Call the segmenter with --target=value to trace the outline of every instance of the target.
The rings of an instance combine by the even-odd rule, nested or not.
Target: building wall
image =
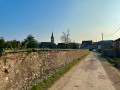
[[[120,40],[116,40],[115,42],[114,40],[114,48],[116,52],[116,57],[120,57]]]
[[[41,81],[45,78],[46,78],[50,76],[54,73],[60,70],[67,65],[73,61],[77,59],[90,51],[86,50],[83,50],[81,49],[79,50],[38,50],[33,52],[31,51],[7,51],[7,54],[1,57],[0,60],[0,90],[24,90],[29,87]]]
[[[119,50],[120,50],[120,41],[115,41],[114,43],[114,47]]]

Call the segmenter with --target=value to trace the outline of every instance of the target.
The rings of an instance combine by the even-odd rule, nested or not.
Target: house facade
[[[81,47],[79,48],[86,49],[91,49],[91,46],[93,42],[91,41],[93,40],[90,40],[86,41],[82,41]]]
[[[114,48],[119,50],[120,52],[120,38],[114,41]]]
[[[98,49],[109,49],[113,48],[114,44],[114,41],[112,40],[106,40],[98,42]]]
[[[117,57],[120,57],[120,38],[114,41],[114,47],[116,54]]]

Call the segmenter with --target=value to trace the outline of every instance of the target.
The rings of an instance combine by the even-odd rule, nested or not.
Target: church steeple
[[[52,34],[51,38],[53,38],[53,31]]]
[[[52,43],[54,43],[54,38],[53,33],[52,31],[51,42]]]

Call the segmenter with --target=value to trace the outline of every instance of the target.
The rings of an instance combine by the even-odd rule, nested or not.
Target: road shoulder
[[[116,69],[113,65],[112,67],[112,63],[111,65],[104,57],[103,59],[100,55],[100,61],[103,66],[105,71],[106,71],[107,74],[110,79],[115,87],[116,90],[120,90],[120,70]]]

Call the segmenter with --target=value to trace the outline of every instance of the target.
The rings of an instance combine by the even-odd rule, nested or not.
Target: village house
[[[86,41],[82,41],[82,43],[80,48],[83,49],[91,49],[91,46],[93,42],[91,41],[93,40],[90,40]]]
[[[49,49],[47,48],[55,47],[54,39],[53,32],[52,33],[51,38],[51,42],[42,42],[39,44],[39,48],[44,48]]]
[[[120,52],[120,38],[114,41],[114,48],[118,49]]]
[[[120,57],[120,38],[114,41],[114,48],[116,52],[117,57]]]
[[[113,40],[106,40],[98,42],[98,49],[109,49],[113,48],[114,42],[113,44]]]

